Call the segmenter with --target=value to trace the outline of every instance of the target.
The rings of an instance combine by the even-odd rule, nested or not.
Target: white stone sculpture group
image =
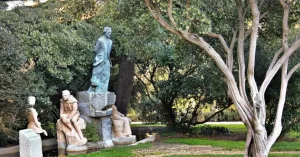
[[[91,86],[88,91],[77,92],[77,99],[67,90],[62,91],[62,98],[60,102],[60,120],[59,118],[56,125],[57,131],[57,136],[58,148],[70,151],[82,151],[88,149],[87,140],[84,136],[81,130],[85,129],[86,125],[85,121],[96,124],[100,137],[103,141],[104,147],[111,147],[115,145],[132,144],[136,142],[136,137],[132,135],[130,124],[131,120],[119,112],[114,104],[116,97],[114,93],[107,91],[110,74],[110,69],[111,63],[110,58],[110,54],[112,43],[110,39],[111,32],[111,28],[105,26],[103,36],[98,39],[95,48],[95,60],[93,64],[93,76],[91,80]],[[37,117],[38,115],[36,111],[33,107],[35,103],[35,97],[31,96],[27,99],[30,106],[28,114],[28,129],[32,129],[40,138],[39,134],[42,133],[47,136],[47,132],[41,127],[41,123],[39,122]],[[82,112],[82,115],[79,113]]]

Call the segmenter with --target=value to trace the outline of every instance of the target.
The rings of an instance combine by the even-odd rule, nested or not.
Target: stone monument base
[[[87,145],[80,146],[74,145],[68,145],[66,149],[66,150],[68,153],[69,155],[69,152],[78,152],[87,151],[88,149]]]
[[[43,156],[42,151],[42,144],[41,137],[31,129],[25,129],[19,131],[19,135],[20,157],[41,157]]]
[[[83,154],[87,152],[88,148],[86,144],[87,143],[87,139],[86,138],[82,139],[81,140],[77,132],[72,132],[67,126],[63,124],[63,122],[59,119],[57,122],[57,138],[58,150],[64,150],[60,152],[63,153],[64,153],[65,150],[70,156],[73,153],[71,152],[75,152],[75,154]],[[79,118],[78,122],[80,126],[80,129],[85,129],[86,127],[85,121],[81,118]]]
[[[128,137],[114,138],[112,138],[112,141],[114,145],[130,145],[136,142],[136,136],[134,135],[132,135]]]
[[[79,116],[82,118],[88,123],[93,124],[95,124],[97,128],[98,134],[100,138],[99,140],[103,142],[105,148],[109,147],[113,147],[114,145],[112,141],[112,135],[111,118],[112,110],[111,106],[115,103],[116,96],[113,92],[101,93],[96,93],[85,91],[80,91],[82,92],[78,92],[76,97],[78,101],[78,108],[81,115]]]

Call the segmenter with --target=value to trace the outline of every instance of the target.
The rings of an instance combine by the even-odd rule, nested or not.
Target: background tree
[[[146,93],[156,108],[161,105],[163,108],[163,114],[169,127],[175,127],[178,132],[179,127],[184,127],[185,131],[193,125],[203,123],[230,106],[231,102],[227,100],[226,92],[218,92],[225,84],[223,80],[216,79],[220,74],[217,68],[211,64],[210,59],[196,52],[200,50],[197,47],[189,45],[185,42],[177,41],[175,40],[174,43],[166,43],[162,44],[157,42],[149,43],[147,49],[150,51],[156,52],[152,56],[151,60],[149,59],[143,64],[141,63],[137,65],[138,69],[136,76],[145,86],[147,93]],[[219,110],[208,118],[202,121],[195,120],[201,115],[203,109],[207,103],[212,104],[216,101],[216,106]],[[185,55],[186,50],[192,52],[191,55]],[[160,112],[158,108],[156,112]],[[174,40],[171,38],[168,40]]]
[[[236,21],[237,25],[231,28],[235,30],[230,44],[233,45],[237,42],[237,56],[239,71],[236,79],[232,70],[233,62],[233,46],[229,46],[227,44],[219,29],[216,29],[216,25],[210,24],[208,15],[203,8],[205,5],[210,5],[210,8],[215,8],[215,5],[221,4],[227,7],[222,14],[227,13],[228,7],[233,8],[232,1],[208,1],[203,1],[199,2],[191,1],[177,1],[167,0],[169,1],[144,0],[152,16],[165,28],[172,33],[203,49],[205,53],[211,57],[225,76],[227,81],[229,97],[233,100],[242,119],[248,130],[245,151],[245,156],[259,156],[263,157],[268,155],[271,147],[279,136],[282,129],[282,122],[281,122],[287,87],[288,82],[291,76],[300,66],[300,64],[292,65],[292,68],[288,69],[289,57],[298,50],[300,46],[299,33],[296,37],[295,42],[289,42],[289,13],[290,7],[298,7],[297,1],[285,1],[281,0],[276,2],[277,7],[282,7],[283,17],[278,17],[278,21],[282,21],[282,44],[273,47],[274,53],[278,49],[266,73],[266,75],[261,85],[258,85],[254,77],[255,63],[255,55],[257,51],[257,45],[261,45],[258,40],[258,36],[265,33],[263,25],[260,25],[260,20],[264,18],[267,14],[271,15],[276,14],[270,10],[263,10],[262,6],[266,3],[275,3],[269,2],[252,0],[246,1],[236,0],[236,8],[238,17]],[[268,137],[265,126],[266,118],[266,107],[265,92],[271,81],[280,68],[282,69],[281,78],[281,82],[280,93],[273,130]],[[226,57],[224,60],[217,50],[202,37],[203,34],[219,39],[226,53]],[[216,8],[215,15],[222,15]],[[205,28],[205,25],[208,25],[206,29],[199,29],[198,25]],[[245,52],[249,52],[247,60],[245,58]],[[249,43],[249,48],[245,47],[245,43]],[[238,39],[235,38],[238,30]],[[248,82],[248,86],[246,86],[246,77]],[[259,11],[270,11],[272,13],[264,12]],[[169,20],[164,20],[166,16]],[[191,32],[198,32],[195,34]],[[246,63],[248,64],[247,70]],[[249,7],[249,13],[247,10]]]
[[[96,38],[93,36],[95,28],[83,21],[78,21],[64,22],[60,20],[60,16],[56,12],[60,5],[59,1],[51,1],[36,8],[17,8],[11,11],[0,11],[1,45],[1,61],[1,72],[3,80],[1,83],[1,96],[2,98],[0,106],[5,114],[1,114],[2,121],[4,122],[2,127],[6,132],[10,143],[18,141],[17,131],[26,128],[26,100],[28,96],[32,95],[37,97],[37,109],[39,113],[39,117],[44,129],[48,130],[48,133],[53,136],[56,132],[54,123],[58,117],[58,109],[61,90],[68,89],[74,92],[88,88],[88,83],[90,78],[91,64],[93,59],[92,44]],[[16,120],[13,124],[9,119]]]

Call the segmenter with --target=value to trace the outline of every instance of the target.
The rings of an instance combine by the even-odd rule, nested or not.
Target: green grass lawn
[[[241,157],[245,156],[241,154],[227,155],[222,154],[218,155],[172,155],[167,157]],[[299,157],[299,154],[269,154],[269,157],[284,157],[282,156],[287,157]]]
[[[156,127],[161,126],[165,127],[167,125],[161,124],[131,124],[131,127]]]
[[[167,143],[178,143],[190,145],[208,145],[218,147],[222,147],[228,150],[243,150],[245,145],[245,141],[237,141],[213,140],[209,139],[191,138],[171,138],[164,141]]]
[[[167,143],[178,143],[192,145],[208,145],[218,147],[222,147],[228,150],[244,150],[245,142],[246,141],[239,141],[221,140],[216,140],[195,138],[171,138],[164,141]],[[300,142],[276,142],[273,146],[271,150],[272,151],[300,151]]]
[[[236,133],[245,133],[246,135],[247,131],[246,126],[243,124],[200,124],[194,127],[196,129],[201,127],[205,125],[216,126],[221,127],[225,127],[231,131],[231,132]]]
[[[165,140],[166,143],[178,143],[190,145],[209,145],[215,147],[221,147],[227,150],[237,150],[244,151],[245,141],[221,140],[215,139],[185,138],[171,138],[171,137]],[[115,147],[108,149],[101,150],[101,151],[88,154],[79,155],[75,157],[99,157],[97,156],[106,157],[134,157],[133,150],[137,149],[148,148],[152,147],[152,143],[146,143],[144,144],[140,144],[136,146],[129,146]],[[281,142],[281,141],[274,144],[271,150],[271,153],[277,151],[282,151],[280,152],[289,151],[300,151],[300,141],[290,142]],[[236,133],[246,134],[246,127],[242,124],[223,124],[219,125],[209,124],[212,126],[219,126],[228,128],[231,132]],[[219,155],[174,155],[170,157],[229,157],[242,157],[242,154],[228,155],[221,154]],[[299,157],[299,154],[290,154],[284,153],[286,154],[270,154],[269,157]],[[145,127],[166,126],[161,124],[136,124],[131,127]],[[201,124],[203,125],[198,125],[194,128],[196,129],[205,125]],[[289,136],[299,136],[299,133],[295,134]],[[155,153],[162,153],[160,152],[152,152]]]
[[[133,150],[137,149],[148,148],[152,147],[152,143],[143,143],[145,144],[141,144],[134,146],[125,146],[115,147],[107,149],[104,149],[98,152],[91,153],[89,154],[85,154],[74,156],[72,154],[72,157],[134,157]]]

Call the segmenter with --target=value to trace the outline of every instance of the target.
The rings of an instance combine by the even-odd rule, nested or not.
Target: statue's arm
[[[94,49],[96,55],[94,61],[93,66],[96,66],[102,62],[103,62],[104,58],[104,53],[103,48],[104,48],[103,44],[105,44],[101,41],[99,40],[98,39],[95,47],[95,51]]]
[[[73,109],[70,115],[70,118],[74,117],[77,112],[78,108],[78,104],[76,102],[74,103],[73,104]]]
[[[60,116],[61,118],[64,113],[64,110],[62,102],[60,105]]]

